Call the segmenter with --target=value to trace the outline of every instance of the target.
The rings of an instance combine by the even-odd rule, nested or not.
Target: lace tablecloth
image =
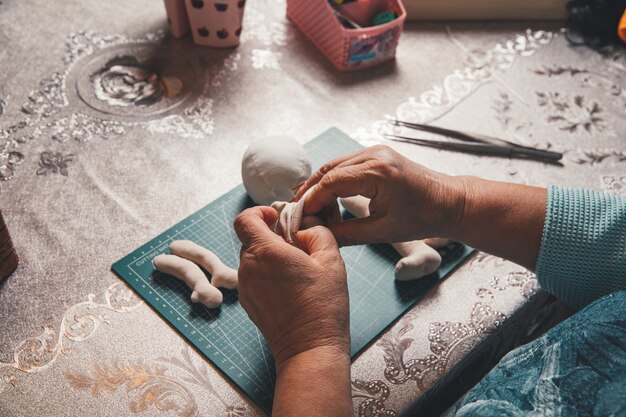
[[[167,34],[163,4],[149,1],[9,1],[0,2],[0,205],[20,259],[19,269],[0,286],[0,415],[174,415],[257,416],[263,413],[198,354],[109,270],[111,263],[240,182],[239,162],[246,145],[256,137],[283,132],[304,142],[335,125],[366,145],[382,142],[380,132],[385,115],[480,132],[531,145],[565,151],[563,166],[454,153],[395,143],[391,146],[414,160],[451,174],[470,174],[522,183],[575,185],[626,194],[626,147],[620,134],[626,127],[626,60],[622,50],[597,51],[569,45],[558,27],[534,22],[532,28],[516,24],[408,24],[400,42],[396,62],[359,73],[339,74],[284,17],[285,1],[248,1],[240,47],[226,51],[194,47],[189,39],[173,40]],[[520,267],[480,252],[425,298],[353,362],[355,414],[394,416],[412,407],[433,412],[453,400],[505,352],[527,340],[559,316],[556,302],[539,289],[534,275]],[[164,82],[154,83],[154,73]]]

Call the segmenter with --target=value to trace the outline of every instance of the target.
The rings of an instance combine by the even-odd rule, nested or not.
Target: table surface
[[[0,180],[0,207],[20,258],[18,270],[0,285],[0,414],[9,416],[36,415],[197,415],[244,416],[263,415],[110,271],[111,263],[241,182],[239,160],[246,146],[257,137],[280,133],[306,141],[335,125],[365,145],[380,143],[385,115],[485,133],[531,145],[565,151],[563,165],[475,156],[392,143],[393,147],[411,159],[450,174],[469,174],[526,184],[579,186],[626,194],[626,146],[620,136],[626,128],[626,59],[623,50],[598,51],[569,45],[559,27],[549,23],[515,24],[408,24],[402,36],[396,61],[364,72],[340,75],[284,17],[285,1],[250,0],[246,6],[242,44],[234,50],[214,50],[192,46],[190,39],[174,40],[167,36],[163,5],[157,2],[36,1],[0,3]],[[550,298],[538,288],[534,275],[515,265],[481,252],[435,289],[353,362],[353,394],[356,413],[395,415],[432,397],[434,385],[476,372],[475,363],[485,363],[525,340],[553,312]],[[147,90],[136,89],[113,104],[117,56],[126,64],[151,65],[184,81],[179,94],[148,97],[152,104],[141,106],[132,102]]]

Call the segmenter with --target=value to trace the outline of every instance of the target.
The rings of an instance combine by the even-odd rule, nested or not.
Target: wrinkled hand
[[[336,205],[337,198],[361,195],[371,199],[369,217],[330,224],[329,227],[341,246],[371,243],[388,243],[414,240],[432,236],[447,237],[462,217],[464,189],[462,181],[428,169],[409,160],[387,146],[374,146],[329,162],[313,175],[301,186],[296,195],[296,199],[304,197],[304,215],[312,215]],[[315,185],[315,188],[305,195],[306,191]]]
[[[294,238],[298,247],[292,246],[270,229],[277,219],[277,212],[269,207],[253,207],[242,212],[235,220],[235,230],[242,243],[239,270],[239,301],[251,319],[263,333],[275,358],[277,365],[300,353],[320,347],[331,347],[349,353],[350,347],[348,293],[345,267],[332,233],[326,227],[318,226],[298,232]]]

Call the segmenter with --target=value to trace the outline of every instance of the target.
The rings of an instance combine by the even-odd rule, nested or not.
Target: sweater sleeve
[[[567,189],[551,185],[548,190],[546,216],[536,270],[538,280],[542,287],[564,302],[576,308],[581,308],[603,295],[626,289],[626,199],[615,195],[580,189]]]

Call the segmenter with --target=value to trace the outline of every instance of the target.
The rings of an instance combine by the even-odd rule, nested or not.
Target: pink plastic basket
[[[287,0],[287,16],[316,46],[333,64],[339,71],[348,71],[370,67],[395,58],[396,47],[406,18],[406,11],[400,0],[361,0],[343,5],[339,10],[345,16],[362,26],[368,26],[376,14],[387,10],[395,12],[397,18],[390,22],[381,25],[365,27],[361,29],[348,29],[343,26],[333,12],[332,7],[327,0]]]

